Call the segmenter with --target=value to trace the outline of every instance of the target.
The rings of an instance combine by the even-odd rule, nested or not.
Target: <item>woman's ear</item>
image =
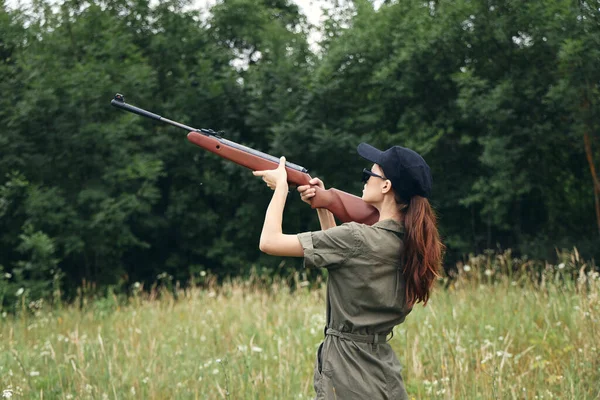
[[[392,185],[390,180],[386,179],[384,182],[384,184],[382,187],[382,193],[385,194],[391,191]]]

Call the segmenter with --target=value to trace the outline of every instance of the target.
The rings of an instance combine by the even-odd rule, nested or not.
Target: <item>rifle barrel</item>
[[[224,145],[241,150],[249,154],[266,159],[275,163],[279,163],[279,158],[271,155],[234,142],[220,137],[218,133],[209,129],[199,129],[188,126],[175,121],[170,120],[159,115],[126,103],[123,95],[117,93],[111,101],[111,105],[136,114],[169,124],[186,130],[189,132],[197,132],[207,136],[213,137]],[[308,173],[307,169],[294,163],[286,162],[286,167],[305,173]]]
[[[205,133],[204,130],[198,129],[164,118],[159,115],[137,107],[131,105],[126,103],[123,95],[117,93],[112,101],[111,99],[111,105],[139,115],[160,121],[180,128],[189,131],[193,131]]]

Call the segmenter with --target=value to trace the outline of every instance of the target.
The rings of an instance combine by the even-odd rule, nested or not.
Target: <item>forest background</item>
[[[204,14],[185,1],[107,0],[34,1],[17,9],[0,2],[0,304],[14,304],[16,296],[73,298],[82,286],[125,292],[136,282],[186,283],[206,277],[284,276],[301,267],[301,260],[267,257],[258,251],[258,238],[271,191],[248,171],[189,144],[183,131],[114,109],[109,104],[116,91],[124,94],[128,102],[191,126],[224,131],[225,137],[304,166],[328,186],[360,194],[360,170],[368,165],[355,154],[358,143],[365,141],[382,149],[400,144],[420,152],[432,168],[434,180],[433,202],[447,249],[446,270],[470,253],[507,251],[522,259],[554,260],[559,250],[577,248],[586,260],[600,256],[600,183],[596,172],[600,159],[600,1],[561,0],[528,1],[492,0],[385,1],[377,6],[367,0],[329,1],[322,26],[311,25],[296,4],[287,0],[222,0]],[[290,233],[319,229],[315,212],[291,192],[284,215],[284,231]],[[312,32],[320,33],[317,48],[308,39]],[[309,281],[321,272],[307,271]]]

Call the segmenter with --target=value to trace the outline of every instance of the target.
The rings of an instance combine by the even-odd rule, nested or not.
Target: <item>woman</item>
[[[402,380],[400,364],[387,341],[394,327],[402,322],[417,302],[427,303],[433,283],[438,274],[443,251],[436,225],[436,218],[427,199],[430,195],[432,180],[429,167],[420,155],[409,149],[398,146],[382,151],[362,142],[357,149],[360,156],[374,163],[371,170],[363,170],[364,187],[361,199],[379,209],[380,220],[372,226],[351,222],[337,227],[332,214],[326,210],[317,210],[322,230],[291,235],[282,234],[282,216],[288,188],[284,156],[276,170],[254,171],[275,191],[268,207],[260,240],[260,250],[272,255],[304,257],[305,267],[328,268],[327,295],[327,325],[325,329],[325,338],[318,351],[314,375],[314,384],[317,399],[408,399]],[[306,185],[298,188],[303,200],[309,203],[315,192],[314,186]],[[315,178],[310,183],[322,187],[322,182]]]

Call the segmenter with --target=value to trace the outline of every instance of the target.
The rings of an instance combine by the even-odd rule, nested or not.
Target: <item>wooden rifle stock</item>
[[[334,216],[344,223],[353,221],[371,225],[377,222],[380,214],[376,208],[366,203],[359,197],[333,188],[325,190],[316,187],[316,193],[311,202],[312,208],[324,208],[332,212]],[[187,136],[188,140],[194,144],[219,156],[255,171],[273,169],[277,168],[279,164],[276,158],[272,159],[264,158],[264,154],[213,135],[208,135],[194,131],[190,131]],[[308,185],[311,178],[304,168],[290,163],[286,163],[286,170],[288,178],[288,182],[297,186]],[[252,150],[255,154],[247,150]]]
[[[324,208],[328,210],[342,222],[349,222],[353,221],[371,225],[375,223],[379,220],[379,213],[376,208],[366,203],[359,197],[333,188],[324,190],[317,187],[315,196],[311,202],[312,208]]]

